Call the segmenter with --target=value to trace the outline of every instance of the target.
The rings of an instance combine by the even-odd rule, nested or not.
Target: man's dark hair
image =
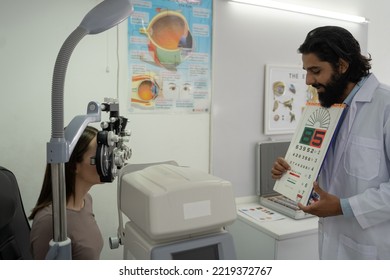
[[[361,54],[361,49],[359,43],[350,32],[343,28],[336,26],[325,26],[316,28],[309,32],[303,44],[299,47],[298,52],[304,54],[314,53],[320,60],[328,62],[332,65],[334,69],[338,68],[340,58],[349,63],[349,67],[346,74],[348,80],[355,83],[361,80],[362,77],[367,76],[370,72],[371,66],[370,62],[372,57],[366,57]]]

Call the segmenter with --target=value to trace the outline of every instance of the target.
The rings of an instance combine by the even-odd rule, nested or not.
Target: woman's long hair
[[[88,149],[89,144],[94,138],[97,134],[98,130],[95,128],[88,125],[81,135],[75,147],[69,160],[65,165],[66,194],[66,200],[68,203],[69,197],[75,193],[75,187],[76,169],[77,163],[82,162],[84,154]],[[33,209],[29,218],[31,221],[35,216],[38,211],[51,204],[52,204],[52,180],[50,164],[47,164],[44,178],[41,191],[35,207]]]

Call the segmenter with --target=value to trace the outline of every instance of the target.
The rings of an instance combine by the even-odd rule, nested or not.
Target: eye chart
[[[289,164],[291,169],[282,176],[274,185],[274,190],[295,201],[300,202],[305,205],[309,204],[318,198],[311,196],[313,184],[317,177],[337,126],[340,120],[345,107],[345,104],[336,104],[329,108],[324,108],[318,103],[307,103],[294,134],[286,154],[285,159]]]

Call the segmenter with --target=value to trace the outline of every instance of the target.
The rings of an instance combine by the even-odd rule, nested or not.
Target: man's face
[[[343,101],[346,91],[347,87],[349,83],[344,74],[340,72],[334,70],[331,64],[327,62],[319,60],[315,54],[310,53],[302,55],[303,67],[307,72],[306,79],[306,84],[312,86],[317,89],[319,101],[323,107],[329,107],[336,103],[340,103]]]

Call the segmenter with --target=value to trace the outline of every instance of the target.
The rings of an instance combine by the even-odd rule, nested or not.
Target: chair
[[[26,216],[22,202],[17,180],[12,172],[5,168],[0,166],[0,260],[13,260],[32,259],[30,248],[29,233],[30,235],[30,225]]]

